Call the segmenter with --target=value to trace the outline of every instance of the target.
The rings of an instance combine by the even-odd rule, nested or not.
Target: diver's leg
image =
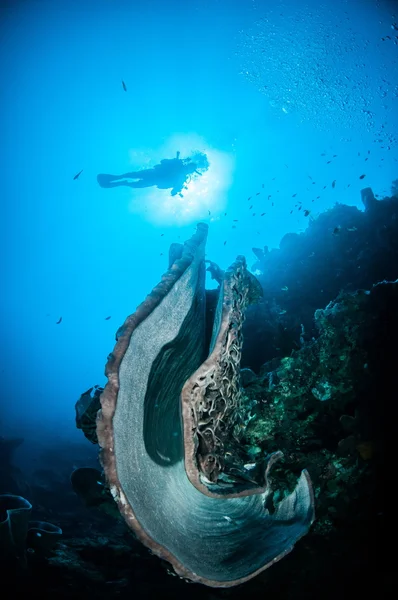
[[[97,181],[100,186],[104,188],[109,188],[121,185],[123,185],[123,181],[117,181],[118,177],[113,175],[103,174],[98,174],[97,177]]]
[[[128,185],[128,182],[125,181],[125,179],[141,179],[143,173],[146,174],[148,170],[143,171],[131,172],[120,175],[102,174],[97,175],[97,180],[100,186],[106,188],[114,187],[122,185]]]
[[[143,179],[149,176],[153,176],[153,169],[144,169],[139,171],[133,172],[123,173],[125,174],[118,176],[121,178],[142,179]]]
[[[122,184],[124,185],[133,188],[141,188],[150,187],[156,184],[143,180],[138,180],[140,181],[130,182],[126,181]]]

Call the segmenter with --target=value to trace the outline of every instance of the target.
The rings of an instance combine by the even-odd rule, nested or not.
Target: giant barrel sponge
[[[173,245],[169,268],[159,283],[118,331],[116,345],[107,362],[106,371],[108,381],[101,395],[101,406],[97,419],[97,432],[104,472],[114,499],[127,524],[152,552],[171,563],[176,573],[182,577],[214,587],[228,587],[243,583],[282,558],[308,530],[314,518],[312,487],[307,472],[303,471],[293,492],[282,500],[271,514],[265,505],[270,493],[268,476],[273,463],[281,456],[277,452],[266,459],[261,473],[255,481],[231,468],[227,458],[240,408],[239,368],[242,339],[241,331],[245,306],[260,295],[259,284],[247,270],[244,258],[240,257],[224,275],[209,339],[206,306],[205,273],[205,249],[207,226],[199,223],[196,233],[182,246]]]

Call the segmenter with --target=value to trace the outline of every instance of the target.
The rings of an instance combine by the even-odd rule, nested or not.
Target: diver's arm
[[[180,182],[176,181],[175,180],[174,185],[170,193],[172,197],[178,194],[183,190],[185,182],[185,180]]]

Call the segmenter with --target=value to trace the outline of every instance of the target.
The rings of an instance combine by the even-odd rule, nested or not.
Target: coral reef
[[[248,307],[243,328],[244,342],[242,354],[242,367],[249,367],[258,372],[264,363],[275,358],[289,356],[292,351],[299,348],[303,340],[307,341],[319,334],[313,318],[316,310],[324,308],[343,291],[369,290],[373,284],[383,280],[395,280],[398,276],[397,262],[398,250],[398,197],[393,197],[376,200],[363,212],[352,206],[337,204],[331,209],[310,220],[307,230],[300,234],[287,233],[281,241],[279,248],[264,252],[256,248],[252,249],[258,259],[252,266],[264,290],[264,298],[256,305]],[[364,197],[375,197],[368,187]]]
[[[47,552],[26,551],[27,565],[23,577],[14,580],[13,591],[45,598],[99,598],[162,595],[173,598],[186,597],[187,589],[191,599],[256,598],[264,594],[289,600],[301,597],[334,599],[355,582],[358,596],[380,586],[384,571],[383,493],[385,469],[384,432],[387,409],[395,387],[398,283],[398,197],[367,201],[366,211],[339,205],[310,222],[306,233],[285,235],[278,250],[255,249],[256,262],[254,268],[264,290],[264,297],[246,307],[246,320],[242,322],[231,313],[231,338],[227,335],[220,347],[232,350],[234,359],[242,352],[241,372],[237,361],[230,366],[229,353],[218,352],[220,370],[215,370],[216,389],[204,386],[196,426],[198,444],[194,455],[199,481],[209,490],[222,483],[249,489],[252,494],[244,498],[250,508],[264,479],[264,469],[273,456],[283,455],[266,474],[266,492],[261,497],[268,514],[274,519],[282,502],[291,495],[303,469],[307,469],[313,483],[316,508],[316,522],[287,557],[240,586],[224,590],[211,589],[198,585],[186,586],[186,573],[178,577],[167,562],[151,554],[126,525],[111,494],[113,482],[98,470],[95,421],[99,406],[100,387],[91,388],[78,400],[77,423],[91,442],[59,444],[40,454],[40,469],[37,464],[30,476],[10,463],[15,444],[4,444],[4,479],[34,507],[29,518],[63,525],[63,539]],[[145,435],[141,448],[146,463],[136,459],[137,493],[145,493],[142,503],[148,530],[166,529],[164,536],[185,527],[185,544],[192,547],[192,552],[213,562],[222,549],[213,539],[228,536],[242,526],[242,514],[223,510],[221,503],[238,503],[242,498],[215,499],[196,489],[181,469],[181,479],[214,507],[220,501],[220,524],[211,521],[204,548],[201,530],[189,528],[180,508],[185,506],[192,523],[203,519],[202,506],[183,495],[174,475],[184,456],[183,438],[175,427],[176,408],[169,419],[157,406],[166,396],[159,392],[158,368],[172,365],[173,347],[167,343],[153,361],[143,408],[133,412],[134,433],[123,427],[123,413],[117,425],[120,444],[125,434],[142,437],[144,429],[160,433]],[[195,369],[188,365],[179,386],[204,367],[217,338],[220,290],[204,290],[205,324],[196,322],[204,338]],[[223,379],[224,368],[233,368],[231,380],[236,383],[236,425],[233,431],[220,430],[219,374]],[[199,439],[207,420],[217,438],[216,457],[220,470],[211,472],[200,462],[210,448]],[[125,361],[121,380],[108,370],[115,393],[124,393],[135,362]],[[251,559],[262,541],[257,535],[255,543],[248,531],[248,544],[243,546],[241,560]],[[229,273],[208,260],[209,272],[222,287]],[[169,267],[183,258],[184,246],[176,243],[170,250]],[[193,348],[179,337],[175,354]],[[170,499],[169,489],[177,501],[166,514],[164,506]],[[122,462],[119,474],[127,482],[131,478]],[[160,487],[145,485],[151,478],[162,482]],[[127,332],[124,327],[117,333],[120,341]],[[164,296],[154,294],[156,307]],[[26,486],[27,494],[22,493],[19,486]],[[236,537],[238,551],[242,540]]]
[[[382,350],[387,337],[387,322],[390,334],[395,338],[398,334],[398,319],[395,308],[398,300],[398,280],[393,282],[380,282],[367,291],[361,290],[354,293],[343,292],[325,308],[315,311],[315,323],[318,330],[317,338],[306,343],[288,357],[267,363],[260,369],[260,375],[245,388],[245,398],[250,416],[242,440],[255,462],[261,454],[282,450],[286,469],[280,471],[276,466],[272,476],[291,490],[293,482],[288,479],[306,465],[314,483],[317,512],[315,531],[330,528],[337,521],[362,518],[378,496],[376,483],[381,480],[384,451],[383,436],[383,395],[380,387],[393,388],[393,359]],[[372,509],[372,515],[382,513],[379,497]],[[368,503],[362,501],[368,496]]]

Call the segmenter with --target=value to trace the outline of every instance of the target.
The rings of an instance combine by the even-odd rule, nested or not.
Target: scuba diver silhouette
[[[139,171],[128,172],[121,175],[99,174],[97,180],[100,186],[104,188],[109,188],[119,186],[128,186],[134,188],[143,188],[155,186],[159,189],[167,189],[171,188],[171,197],[179,194],[182,198],[182,190],[187,188],[187,184],[194,173],[202,175],[198,170],[198,163],[192,162],[190,158],[184,159],[180,159],[180,152],[177,151],[175,159],[164,159],[152,168]],[[138,181],[128,181],[128,179],[134,179]]]

